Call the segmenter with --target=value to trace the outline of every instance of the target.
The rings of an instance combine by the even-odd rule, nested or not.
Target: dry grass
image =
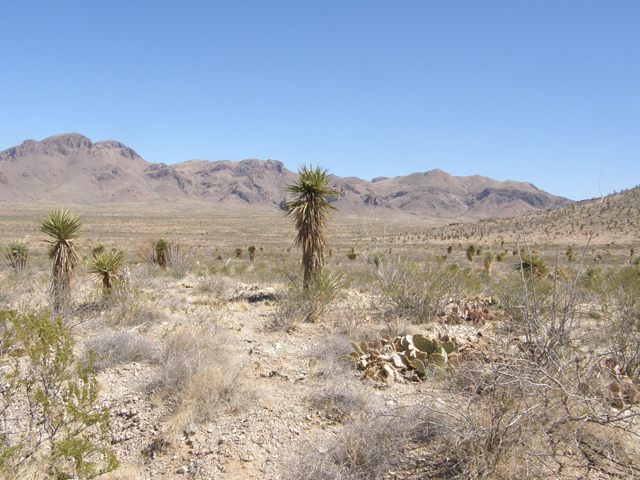
[[[299,253],[292,245],[294,231],[280,215],[201,211],[174,206],[86,206],[78,210],[86,215],[87,245],[102,243],[132,252],[141,244],[143,264],[131,265],[131,284],[105,300],[80,270],[73,301],[89,308],[74,310],[65,321],[72,325],[86,322],[86,329],[75,328],[76,335],[94,334],[84,344],[98,353],[97,367],[108,374],[111,367],[132,362],[154,362],[155,376],[148,388],[172,412],[162,420],[163,438],[175,442],[187,429],[251,407],[258,399],[256,374],[237,342],[248,329],[232,324],[240,317],[260,325],[252,331],[282,344],[290,357],[268,356],[269,344],[250,343],[267,367],[290,372],[302,363],[280,338],[295,338],[321,344],[309,360],[316,362],[308,383],[286,385],[303,405],[334,426],[299,446],[299,457],[290,459],[282,478],[337,479],[386,478],[390,469],[402,471],[406,478],[638,478],[638,405],[614,403],[609,392],[612,378],[599,361],[614,355],[633,382],[639,372],[637,268],[633,265],[624,266],[637,239],[639,211],[635,191],[610,200],[602,215],[602,228],[594,236],[575,284],[579,260],[593,206],[588,202],[562,211],[524,217],[426,228],[423,223],[376,221],[365,229],[356,219],[338,218],[330,225],[328,271],[343,273],[347,294],[333,299],[321,325],[303,324],[319,306],[300,290]],[[423,384],[395,386],[415,401],[416,409],[381,413],[380,393],[337,360],[350,351],[349,339],[377,339],[380,335],[444,329],[442,309],[453,300],[476,295],[494,295],[504,315],[482,327],[495,340],[488,351],[458,368],[430,370]],[[41,243],[32,238],[32,258],[27,271],[17,275],[5,267],[0,273],[0,303],[24,311],[47,306],[50,271]],[[191,247],[176,275],[150,264],[145,239],[162,236]],[[524,231],[528,248],[550,268],[552,275],[531,281],[515,271]],[[232,302],[239,283],[277,288],[277,300],[254,315],[257,306],[244,300]],[[44,209],[25,208],[20,214],[6,214],[5,241],[29,234]],[[253,244],[263,247],[254,262],[234,258],[234,250]],[[489,276],[484,271],[482,259],[488,250],[499,256]],[[136,466],[109,474],[111,480],[140,476]],[[429,472],[406,460],[409,445],[429,468]],[[465,252],[471,243],[483,253],[468,260]],[[274,319],[275,330],[268,330],[269,319]],[[464,324],[475,331],[483,325]],[[353,247],[356,260],[346,257]],[[572,260],[565,252],[573,246]]]
[[[122,330],[106,332],[85,341],[85,348],[95,353],[96,360],[93,365],[96,370],[101,370],[115,366],[135,362],[156,362],[158,357],[157,347],[145,336],[129,331]]]
[[[243,375],[244,363],[229,352],[229,339],[221,327],[202,326],[198,327],[193,326],[188,329],[182,329],[175,331],[165,344],[165,348],[159,359],[159,369],[157,375],[148,388],[155,393],[165,398],[174,406],[172,415],[165,424],[165,438],[170,441],[179,437],[188,426],[213,421],[218,413],[222,411],[233,413],[247,408],[256,399],[252,388]]]
[[[340,435],[322,444],[302,444],[297,454],[289,458],[281,478],[287,480],[303,479],[316,480],[359,480],[388,478],[389,469],[402,463],[401,451],[408,441],[405,434],[407,424],[397,418],[378,417],[371,420],[357,421],[346,426]]]

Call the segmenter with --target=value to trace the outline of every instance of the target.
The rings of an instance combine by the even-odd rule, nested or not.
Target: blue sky
[[[113,139],[128,145],[149,161],[171,164],[195,158],[211,160],[276,159],[293,171],[301,164],[322,164],[338,175],[366,178],[403,175],[439,168],[454,175],[482,175],[501,180],[528,181],[548,192],[577,200],[598,196],[598,177],[603,169],[602,188],[607,193],[640,185],[640,1],[380,1],[376,0],[306,1],[58,1],[0,0],[0,59],[0,151],[32,138],[38,140],[61,133],[80,132],[95,141]]]

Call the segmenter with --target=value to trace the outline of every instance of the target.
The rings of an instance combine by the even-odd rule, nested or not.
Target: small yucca
[[[27,242],[20,240],[15,240],[9,244],[5,252],[5,256],[11,266],[15,272],[23,271],[27,266],[29,255],[29,248]]]
[[[53,261],[52,272],[52,283],[53,305],[54,311],[60,311],[70,294],[70,282],[81,259],[79,247],[74,241],[81,236],[82,221],[79,215],[75,215],[66,210],[57,210],[52,212],[40,222],[40,230],[53,239],[45,241],[49,244],[48,251],[48,258]]]
[[[122,272],[126,264],[126,257],[124,251],[111,251],[97,254],[90,264],[89,273],[92,274],[96,281],[101,281],[104,289],[110,291],[118,277]]]
[[[532,256],[530,257],[526,256],[522,256],[519,263],[518,261],[515,266],[516,270],[520,271],[524,271],[525,274],[530,276],[533,275],[534,277],[541,278],[549,275],[550,269],[543,261],[536,257]]]
[[[167,268],[169,261],[169,250],[171,245],[170,241],[164,238],[159,238],[155,244],[155,262],[161,267],[165,269]]]

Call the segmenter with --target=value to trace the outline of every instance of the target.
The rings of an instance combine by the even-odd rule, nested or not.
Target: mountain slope
[[[181,201],[200,200],[229,206],[276,210],[286,201],[285,187],[296,180],[296,174],[286,169],[282,163],[274,160],[216,161],[192,160],[172,165],[147,162],[131,149],[116,141],[93,142],[78,133],[50,137],[41,141],[27,140],[20,145],[0,152],[0,201],[38,201],[76,203]],[[570,205],[572,201],[543,192],[530,184],[511,181],[501,182],[483,176],[455,177],[440,170],[391,178],[378,177],[371,182],[354,177],[342,178],[333,176],[332,186],[342,194],[330,200],[342,214],[366,216],[413,216],[444,220],[473,219],[512,216]]]

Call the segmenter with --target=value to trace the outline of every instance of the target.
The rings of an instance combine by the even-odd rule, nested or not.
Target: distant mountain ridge
[[[276,210],[286,201],[285,186],[295,181],[297,174],[285,168],[281,162],[273,160],[215,161],[191,160],[171,165],[148,162],[127,146],[112,140],[95,142],[77,133],[52,136],[41,141],[27,140],[20,145],[0,152],[0,200],[7,202],[50,202],[79,203],[186,201],[197,200],[233,206]],[[471,220],[494,217],[508,217],[570,205],[573,201],[547,193],[528,183],[509,181],[501,182],[483,176],[455,177],[438,169],[426,172],[391,178],[377,177],[370,182],[354,177],[333,177],[332,185],[342,194],[330,200],[344,215],[381,216],[402,215],[448,220]]]

